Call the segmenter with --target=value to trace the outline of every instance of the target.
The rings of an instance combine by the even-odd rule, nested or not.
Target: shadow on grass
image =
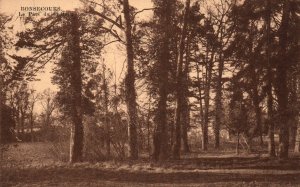
[[[300,180],[299,173],[293,174],[258,174],[232,173],[212,172],[192,172],[156,173],[136,171],[132,172],[119,170],[111,171],[99,168],[72,168],[62,167],[60,168],[30,168],[22,169],[6,168],[2,170],[2,184],[27,183],[37,183],[43,181],[51,181],[55,183],[70,182],[79,182],[102,181],[108,181],[142,183],[154,184],[157,183],[177,183],[181,184],[192,183],[205,183],[228,182],[250,182],[254,181],[259,182],[287,182],[295,184],[300,184]]]
[[[220,158],[216,157],[204,157],[202,158],[187,158],[180,160],[175,160],[163,163],[162,165],[154,164],[156,166],[162,166],[167,168],[169,167],[175,169],[183,169],[181,168],[190,169],[262,169],[293,170],[300,170],[300,157],[295,157],[284,160],[275,159],[260,157],[224,157]]]

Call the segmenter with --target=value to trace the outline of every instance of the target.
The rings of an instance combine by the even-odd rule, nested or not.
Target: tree
[[[103,79],[102,85],[104,104],[105,117],[106,127],[106,131],[107,136],[106,141],[107,155],[110,156],[110,145],[111,141],[110,136],[110,129],[108,117],[109,113],[108,109],[109,105],[109,93],[108,82],[107,77],[110,75],[106,75],[107,71],[105,66],[103,64],[102,81]]]
[[[24,71],[27,63],[26,59],[22,58],[14,58],[7,53],[8,50],[11,49],[12,45],[12,37],[11,39],[12,34],[11,30],[8,25],[8,24],[12,19],[12,17],[6,16],[2,14],[0,14],[0,31],[1,29],[0,38],[0,144],[2,144],[1,139],[1,137],[3,133],[1,132],[3,125],[5,125],[2,120],[3,118],[3,110],[5,110],[6,95],[8,90],[18,81],[29,77],[25,77],[25,76],[28,71]]]
[[[210,97],[213,68],[214,64],[214,59],[216,51],[215,38],[213,26],[211,20],[211,15],[209,15],[209,16],[205,21],[206,32],[205,35],[205,74],[204,95],[204,120],[202,128],[202,132],[203,136],[202,141],[202,149],[206,151],[208,148],[208,127],[209,123],[210,103]]]
[[[21,140],[22,139],[24,135],[25,125],[25,121],[27,118],[29,111],[29,98],[30,94],[27,82],[23,81],[16,86],[15,86],[8,91],[6,95],[9,97],[9,103],[13,110],[13,114],[17,124],[16,129],[19,136],[21,136]]]
[[[52,115],[54,111],[57,106],[57,104],[55,100],[56,93],[53,91],[49,89],[47,89],[43,91],[44,92],[40,95],[41,99],[41,102],[40,102],[43,109],[43,113],[42,113],[44,120],[44,125],[46,130],[49,129],[50,126],[52,121]],[[36,97],[32,96],[34,100],[35,98],[37,99]]]
[[[152,2],[156,8],[154,12],[158,24],[156,32],[159,42],[160,43],[157,56],[158,92],[158,103],[156,112],[155,117],[155,129],[153,141],[154,150],[153,151],[153,159],[157,161],[167,159],[168,155],[167,151],[168,149],[168,142],[167,119],[167,106],[168,88],[170,65],[170,40],[172,32],[168,24],[172,21],[171,20],[175,6],[175,0],[156,0]]]
[[[95,107],[95,112],[94,114],[96,118],[100,123],[104,123],[104,134],[105,134],[103,138],[105,142],[106,146],[106,152],[108,157],[110,156],[112,139],[111,141],[111,139],[112,133],[111,135],[112,121],[112,117],[110,108],[112,107],[112,98],[111,94],[110,87],[112,80],[113,73],[104,63],[98,67],[100,69],[92,76],[92,80],[91,82],[93,89],[94,93]]]
[[[103,25],[103,19],[97,19],[92,15],[84,13],[81,11],[77,10],[67,12],[64,14],[51,15],[47,17],[37,18],[33,17],[26,20],[26,23],[31,23],[34,27],[18,34],[20,38],[16,44],[17,48],[25,48],[31,50],[31,57],[32,61],[30,61],[31,66],[38,70],[44,67],[47,62],[54,62],[58,65],[54,72],[57,76],[53,78],[53,82],[59,85],[58,99],[62,111],[71,119],[73,126],[70,157],[70,162],[77,162],[82,160],[83,136],[83,124],[82,117],[87,111],[91,112],[90,102],[84,94],[88,92],[86,86],[89,80],[89,75],[82,72],[93,72],[98,58],[102,49],[106,44],[102,37],[109,31],[103,30],[99,30],[99,26]]]
[[[131,159],[138,159],[138,149],[137,126],[137,117],[135,81],[135,77],[134,60],[135,56],[134,51],[133,42],[132,25],[134,21],[134,18],[137,13],[132,12],[132,8],[130,5],[128,0],[124,0],[124,1],[116,3],[112,2],[113,5],[109,6],[111,4],[104,2],[100,3],[88,1],[86,2],[94,5],[98,5],[103,11],[97,11],[93,8],[91,6],[89,12],[98,16],[106,21],[112,27],[102,27],[102,29],[109,31],[111,37],[115,38],[114,42],[118,42],[125,43],[126,49],[127,67],[125,78],[125,94],[128,117],[129,148],[129,155]],[[117,16],[115,11],[119,11],[118,8],[111,8],[115,5],[119,6],[120,3],[123,8],[123,13],[125,21],[124,26],[122,24],[122,16]],[[121,38],[118,33],[113,27],[117,27],[119,31],[123,32],[125,35],[125,42]],[[109,17],[111,16],[115,16],[116,20]]]
[[[267,68],[267,95],[268,125],[269,130],[268,132],[269,140],[268,144],[268,148],[269,156],[271,157],[275,157],[275,150],[274,131],[274,118],[273,103],[272,84],[273,76],[271,60],[271,33],[271,4],[270,0],[266,0],[266,15],[265,19],[266,23],[266,33],[267,37],[266,48]]]
[[[30,89],[29,92],[30,92],[29,99],[29,122],[31,136],[31,140],[33,143],[34,139],[33,129],[34,127],[34,111],[36,103],[40,98],[39,94],[36,94],[34,89]]]
[[[127,69],[127,73],[125,78],[126,92],[126,101],[129,118],[129,122],[128,120],[129,126],[129,131],[128,129],[129,135],[129,146],[130,150],[129,151],[131,160],[132,159],[137,159],[138,157],[138,152],[137,131],[137,116],[136,101],[135,80],[134,59],[134,53],[132,41],[132,35],[131,31],[132,29],[131,25],[132,21],[130,14],[130,9],[128,0],[123,0],[123,11],[125,19],[125,29],[126,41]]]
[[[223,122],[223,101],[222,103],[224,89],[223,88],[224,83],[225,83],[224,79],[225,69],[227,68],[225,63],[228,63],[228,59],[231,58],[225,55],[226,51],[230,45],[230,43],[234,35],[234,30],[236,26],[233,20],[230,15],[234,6],[234,1],[225,1],[221,0],[213,3],[211,10],[213,24],[216,29],[216,33],[215,34],[217,38],[217,42],[216,43],[217,47],[216,52],[217,60],[217,66],[214,75],[215,98],[214,99],[214,124],[213,128],[214,132],[214,146],[217,150],[220,146],[220,132]]]
[[[264,104],[264,100],[267,95],[266,101],[268,110],[269,142],[269,152],[270,156],[275,156],[275,148],[274,139],[275,123],[277,120],[280,133],[280,137],[281,152],[285,152],[280,157],[287,157],[288,149],[288,141],[289,137],[288,132],[290,128],[292,121],[287,118],[292,119],[292,114],[294,110],[292,106],[287,104],[289,99],[293,98],[288,96],[293,94],[292,88],[294,76],[292,76],[295,69],[295,55],[294,50],[297,48],[295,44],[296,36],[295,31],[296,25],[295,12],[298,9],[289,7],[297,7],[298,2],[292,1],[285,2],[273,1],[267,1],[263,4],[259,1],[245,1],[233,7],[232,18],[236,20],[237,26],[235,32],[235,40],[232,42],[233,46],[240,42],[239,47],[235,49],[235,58],[240,59],[239,66],[242,67],[240,73],[245,81],[248,94],[252,97],[253,106],[255,107],[257,132],[262,136],[261,111],[260,107]],[[279,22],[277,18],[281,18]],[[246,49],[249,52],[245,53]],[[244,54],[251,54],[249,56]],[[273,74],[274,69],[276,70]]]
[[[177,87],[176,92],[176,101],[175,128],[175,143],[173,149],[173,156],[175,159],[179,159],[180,157],[181,140],[181,136],[182,132],[181,127],[182,126],[181,121],[183,107],[184,102],[184,93],[183,95],[184,89],[183,91],[184,77],[183,63],[184,59],[184,49],[185,51],[187,33],[188,23],[190,4],[190,0],[186,1],[185,9],[183,25],[180,42],[179,47],[178,63],[177,67],[176,84]]]
[[[278,154],[279,158],[288,158],[289,140],[289,130],[288,123],[289,119],[288,108],[287,103],[288,105],[288,91],[287,82],[288,60],[287,53],[288,37],[289,24],[290,18],[289,20],[290,10],[290,1],[286,0],[283,3],[282,18],[280,27],[279,32],[279,61],[276,68],[276,82],[278,102],[278,110],[279,132],[279,149]]]
[[[229,87],[230,93],[230,100],[228,108],[227,117],[227,127],[231,133],[235,134],[237,138],[236,145],[236,153],[239,154],[240,136],[242,135],[246,135],[248,134],[250,130],[252,125],[250,124],[249,113],[249,99],[245,98],[244,97],[244,93],[245,93],[243,89],[237,81],[236,77],[233,77],[231,83]]]
[[[1,146],[7,143],[11,143],[16,141],[16,137],[14,131],[16,124],[13,115],[13,109],[6,105],[2,105],[3,108],[1,110],[2,115],[3,115],[1,120],[2,124],[2,126],[0,126],[1,130],[0,131],[2,134],[0,135],[1,137],[0,142],[1,140]],[[0,150],[3,151],[2,148],[4,147],[0,147]]]
[[[83,149],[83,134],[82,107],[82,87],[81,64],[81,60],[80,35],[80,30],[79,32],[80,24],[78,13],[74,12],[70,16],[70,27],[71,31],[67,42],[69,55],[71,62],[72,69],[70,86],[71,88],[71,101],[72,105],[71,112],[71,118],[73,125],[71,135],[71,142],[70,147],[71,151],[70,156],[70,161],[75,162],[82,161]]]

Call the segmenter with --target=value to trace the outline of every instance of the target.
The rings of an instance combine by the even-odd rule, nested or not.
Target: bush
[[[47,140],[51,143],[50,150],[49,150],[51,155],[53,155],[53,157],[61,161],[66,162],[69,160],[69,156],[70,148],[69,150],[70,140],[70,128],[66,126],[67,127],[51,127],[51,130],[49,130],[49,134],[48,134],[51,138]]]
[[[113,159],[121,160],[125,158],[126,147],[127,137],[127,127],[125,122],[116,117],[112,116],[107,120],[107,124],[99,122],[95,117],[88,116],[84,118],[84,141],[83,156],[85,161],[91,161],[91,162],[108,160]],[[63,127],[59,126],[51,126],[41,131],[41,135],[44,141],[51,143],[51,147],[49,151],[51,155],[58,160],[66,162],[69,158],[70,146],[69,148],[70,140],[70,124]],[[108,138],[107,127],[109,128],[110,151],[108,155],[107,142]]]
[[[105,120],[98,120],[94,117],[90,117],[85,120],[84,130],[85,132],[84,156],[86,161],[101,161],[105,160],[116,159],[120,160],[125,158],[125,143],[127,140],[127,128],[125,124],[124,125],[120,119],[113,115],[112,115]],[[107,142],[111,145],[108,147]]]
[[[90,118],[85,119],[84,132],[84,160],[91,161],[101,161],[109,159],[107,153],[106,155],[105,146],[105,142],[106,138],[105,137],[104,128],[102,128],[96,125],[96,121],[94,117],[90,117]]]

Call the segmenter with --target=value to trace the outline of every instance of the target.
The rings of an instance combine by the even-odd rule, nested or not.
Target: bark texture
[[[297,130],[296,134],[296,138],[295,143],[294,152],[298,152],[296,153],[300,152],[300,117],[298,117]]]
[[[129,4],[128,0],[123,0],[123,11],[125,19],[125,30],[126,40],[127,62],[127,73],[125,79],[126,92],[125,98],[126,96],[126,102],[129,118],[128,126],[129,146],[129,157],[132,159],[138,159],[138,150],[137,129],[137,118],[136,99],[135,80],[134,59],[134,53],[132,39],[132,35],[131,30],[132,30]]]
[[[185,6],[184,21],[181,36],[179,47],[178,65],[177,66],[176,85],[177,89],[176,90],[176,103],[175,124],[175,142],[173,148],[173,158],[178,159],[180,158],[181,138],[181,126],[182,126],[181,122],[182,112],[184,108],[183,106],[184,104],[184,91],[183,87],[184,79],[184,72],[183,67],[185,44],[186,44],[187,30],[189,12],[190,4],[190,0],[187,0]]]
[[[158,88],[159,86],[158,93],[158,104],[156,113],[155,118],[155,126],[153,142],[154,147],[153,154],[153,159],[157,161],[160,160],[160,161],[168,159],[168,143],[167,120],[167,106],[168,86],[168,82],[169,75],[168,77],[170,66],[170,40],[172,32],[170,26],[172,15],[172,11],[175,5],[175,0],[158,0],[154,3],[158,5],[156,11],[157,16],[159,19],[158,24],[160,28],[158,32],[162,31],[161,32],[159,38],[161,43],[158,50]]]
[[[217,149],[219,149],[220,145],[220,132],[222,113],[222,78],[224,66],[224,59],[222,54],[220,54],[220,57],[218,67],[217,83],[216,87],[215,106],[215,121],[214,132],[215,142],[214,147]]]
[[[279,57],[279,61],[276,69],[277,73],[277,81],[276,79],[277,86],[278,108],[279,133],[279,147],[278,156],[283,159],[288,158],[289,140],[289,125],[288,120],[289,122],[288,107],[288,98],[287,75],[288,63],[287,48],[287,35],[289,27],[290,0],[285,0],[283,3],[283,8],[282,19],[279,34],[279,42],[280,48]]]
[[[81,63],[81,58],[80,39],[79,26],[80,28],[79,17],[75,11],[70,14],[70,24],[71,26],[70,35],[68,39],[68,46],[70,49],[71,58],[72,62],[71,83],[72,94],[71,95],[72,104],[71,109],[71,118],[73,125],[71,132],[70,157],[70,162],[74,163],[75,162],[82,162],[83,150],[84,143],[83,140],[84,134],[82,116],[82,86]]]
[[[3,133],[2,131],[3,127],[2,128],[3,124],[2,118],[3,104],[3,92],[2,94],[3,90],[3,82],[2,75],[0,72],[0,147],[3,142],[3,136],[2,132]]]
[[[275,150],[274,132],[273,107],[273,102],[272,87],[273,89],[272,82],[272,78],[273,76],[271,59],[270,46],[270,32],[271,22],[270,24],[271,18],[271,4],[270,0],[267,0],[266,9],[266,26],[267,44],[266,48],[267,62],[267,101],[268,129],[268,134],[269,138],[268,145],[268,151],[269,157],[276,157]]]

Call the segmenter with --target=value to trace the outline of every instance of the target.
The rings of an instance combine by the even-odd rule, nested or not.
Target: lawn
[[[193,156],[189,155],[185,155],[183,159],[178,161],[169,161],[162,163],[155,163],[151,162],[146,159],[142,159],[133,162],[129,161],[112,161],[89,163],[70,164],[61,162],[54,158],[49,152],[49,144],[45,143],[21,143],[16,147],[12,146],[5,154],[2,160],[1,169],[1,181],[0,186],[300,186],[300,159],[296,154],[288,161],[269,159],[262,155],[238,155],[230,154],[224,155],[197,153],[193,153]]]

